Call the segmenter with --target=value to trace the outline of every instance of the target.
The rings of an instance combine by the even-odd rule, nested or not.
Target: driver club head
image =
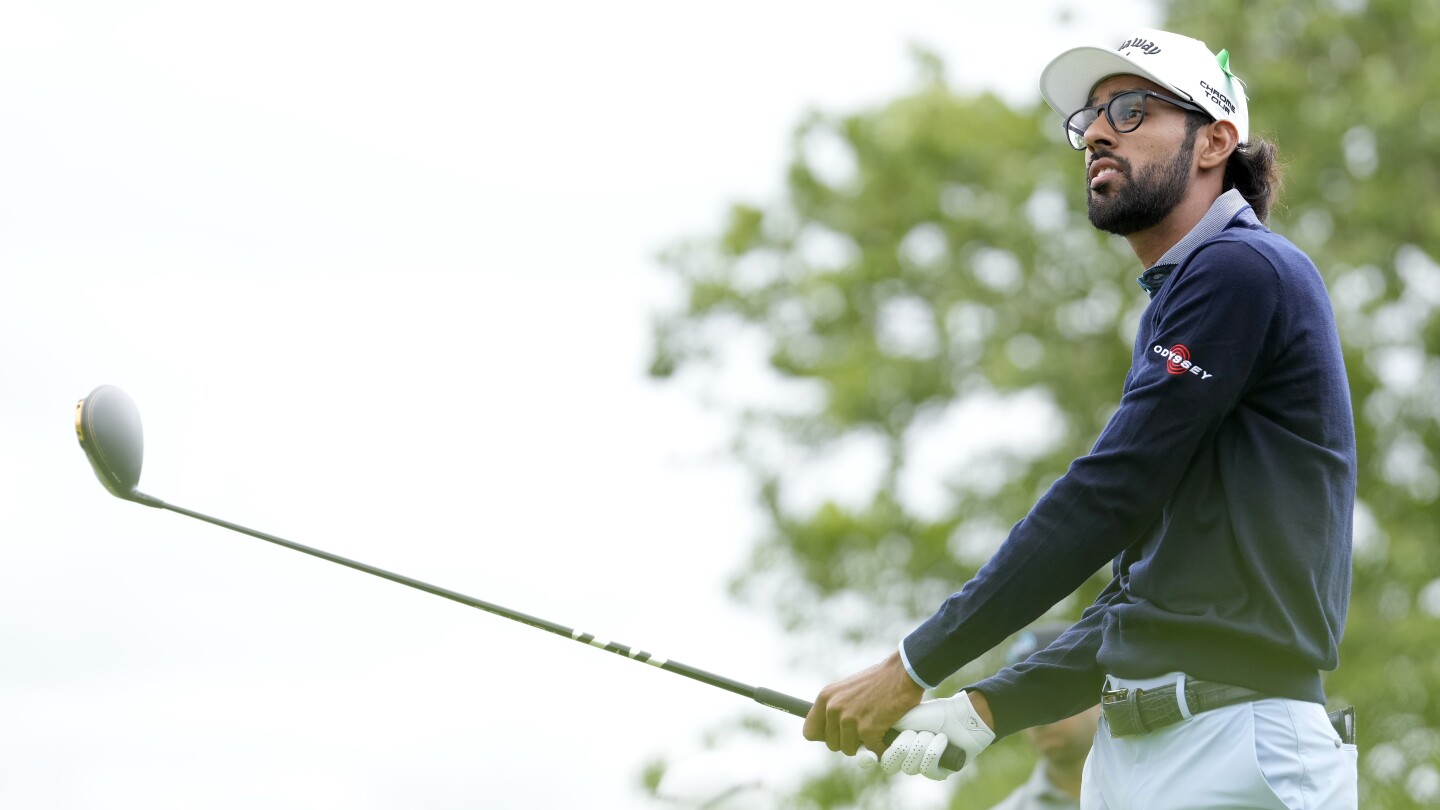
[[[125,392],[113,385],[101,385],[77,403],[75,419],[77,438],[97,477],[110,493],[122,499],[144,503],[153,500],[136,490],[141,474],[143,451],[142,427],[137,407]]]

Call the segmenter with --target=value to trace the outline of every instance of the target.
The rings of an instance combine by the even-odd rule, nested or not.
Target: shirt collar
[[[1233,188],[1218,197],[1199,222],[1139,278],[1137,282],[1153,296],[1173,268],[1189,257],[1199,245],[1219,234],[1249,204],[1239,190]]]
[[[1220,233],[1238,213],[1249,205],[1239,190],[1233,188],[1218,197],[1203,217],[1192,229],[1164,254],[1156,264],[1180,264],[1203,242]]]

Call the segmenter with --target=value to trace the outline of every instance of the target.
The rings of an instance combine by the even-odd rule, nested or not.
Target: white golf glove
[[[901,733],[880,758],[867,750],[860,753],[861,768],[870,768],[878,764],[885,773],[891,775],[901,772],[911,775],[922,775],[935,780],[944,780],[953,772],[940,767],[939,760],[951,742],[965,751],[967,764],[994,741],[995,735],[974,710],[966,693],[962,691],[953,697],[923,702],[905,714],[895,726]]]

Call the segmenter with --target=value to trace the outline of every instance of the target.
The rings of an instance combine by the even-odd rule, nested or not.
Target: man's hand
[[[919,704],[924,689],[908,675],[897,651],[878,664],[822,689],[805,720],[803,732],[806,739],[825,742],[830,749],[854,756],[862,743],[873,752],[885,751],[884,735],[905,713]]]

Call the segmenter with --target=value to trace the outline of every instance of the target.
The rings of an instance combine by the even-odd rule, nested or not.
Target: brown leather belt
[[[1185,718],[1176,694],[1175,683],[1151,689],[1114,689],[1101,692],[1101,708],[1112,737],[1134,736],[1151,732],[1178,722]],[[1209,681],[1186,679],[1184,683],[1185,705],[1191,715],[1267,697],[1262,693],[1248,689]]]

